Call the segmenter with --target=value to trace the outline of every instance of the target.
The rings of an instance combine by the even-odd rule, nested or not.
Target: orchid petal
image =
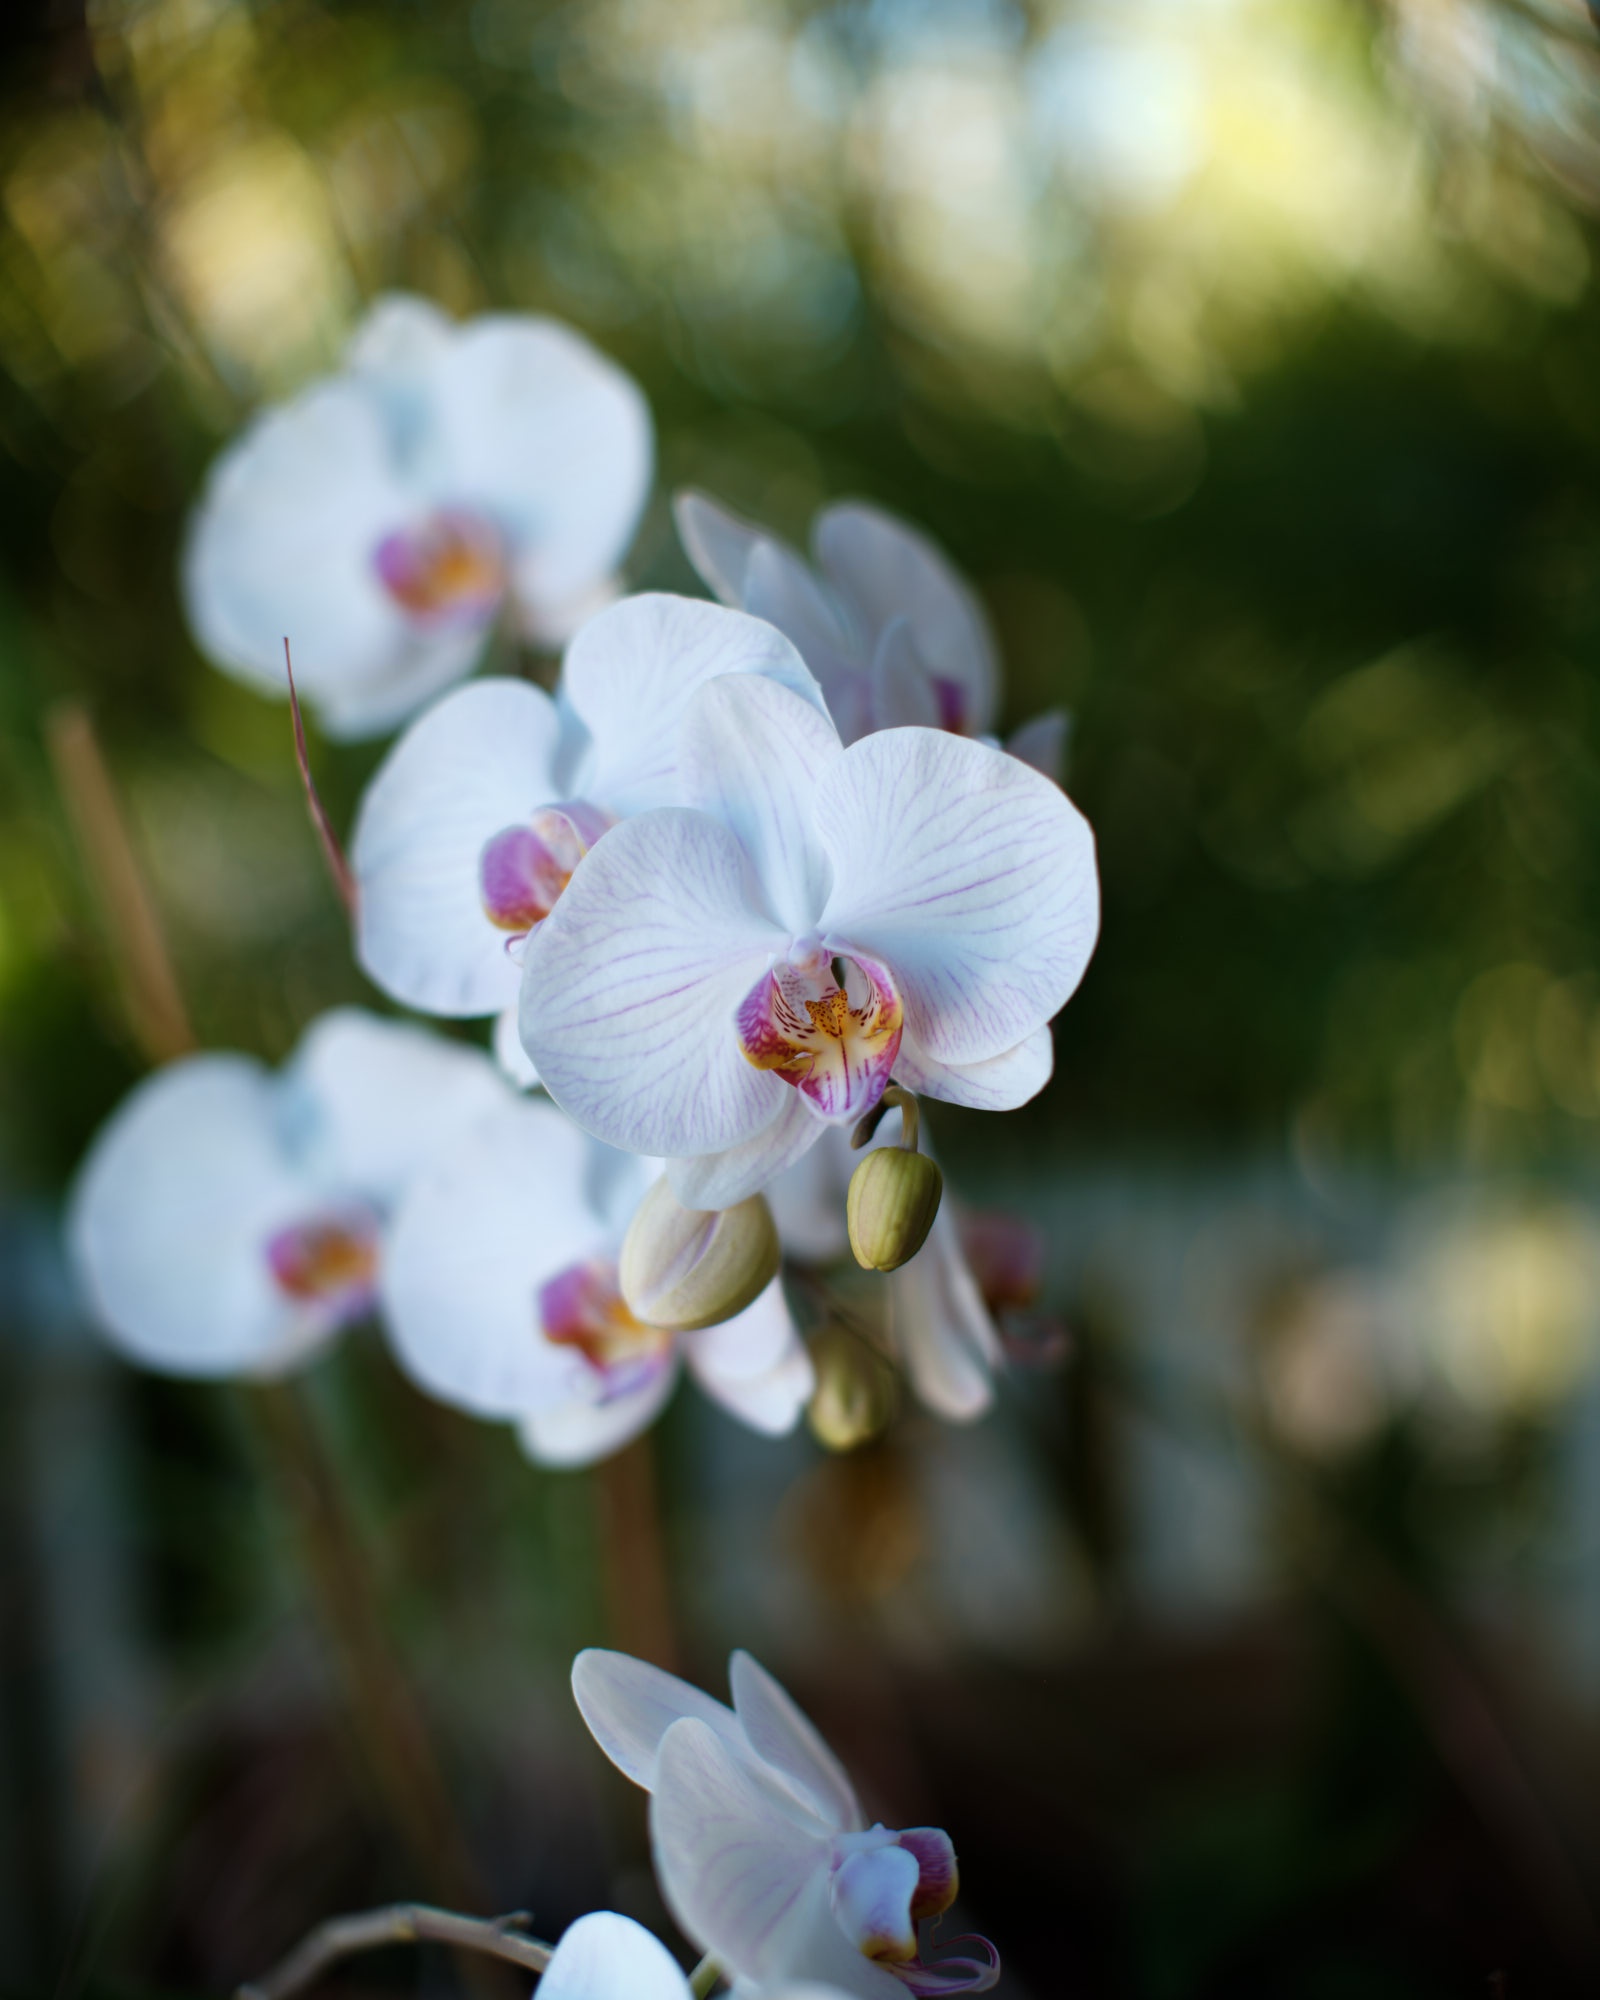
[[[553,1468],[569,1468],[591,1464],[621,1449],[655,1420],[676,1386],[677,1367],[669,1365],[653,1373],[640,1387],[598,1403],[574,1398],[525,1413],[517,1429],[524,1452],[535,1462]]]
[[[792,1782],[834,1833],[858,1830],[864,1821],[848,1775],[823,1738],[779,1683],[749,1653],[739,1650],[731,1656],[729,1673],[735,1712],[753,1751]]]
[[[383,1202],[394,1200],[417,1169],[462,1130],[505,1105],[505,1084],[485,1054],[409,1024],[376,1016],[356,1008],[338,1008],[323,1014],[305,1034],[282,1078],[281,1126],[305,1170],[334,1185],[356,1189]]]
[[[648,406],[634,381],[577,333],[553,320],[490,314],[466,324],[440,353],[430,376],[436,458],[433,474],[443,499],[480,505],[509,528],[517,550],[516,591],[535,627],[607,578],[626,553],[648,497],[654,444]]]
[[[896,616],[907,616],[920,655],[932,674],[958,685],[965,698],[964,729],[976,735],[988,727],[996,696],[998,669],[986,618],[974,593],[931,539],[884,511],[862,502],[844,502],[824,510],[813,526],[813,545],[819,567],[843,599],[857,612],[872,642]]]
[[[739,1420],[765,1435],[782,1435],[793,1429],[816,1386],[814,1371],[784,1299],[781,1281],[776,1279],[749,1309],[722,1324],[682,1336],[681,1345],[689,1367],[703,1391]]]
[[[745,902],[745,856],[732,834],[700,813],[667,809],[622,822],[593,849],[526,951],[520,1019],[523,1041],[548,1091],[577,1122],[613,1146],[657,1156],[703,1155],[740,1144],[767,1129],[786,1086],[746,1063],[732,1028],[734,1010],[765,962],[786,940]]]
[[[685,1353],[703,1386],[715,1381],[756,1381],[781,1364],[795,1346],[798,1336],[780,1277],[773,1279],[752,1305],[730,1319],[682,1336]]]
[[[566,1119],[548,1105],[503,1094],[497,1113],[474,1124],[410,1187],[391,1224],[382,1277],[385,1316],[401,1366],[427,1393],[482,1417],[509,1419],[581,1395],[582,1360],[544,1338],[539,1318],[539,1288],[566,1267],[607,1247],[607,1232],[584,1196],[588,1144]]]
[[[611,1912],[595,1912],[578,1919],[562,1936],[537,1986],[539,2000],[691,2000],[691,1991],[680,1967],[660,1941],[633,1920]]]
[[[919,1400],[938,1415],[956,1423],[974,1420],[989,1408],[993,1400],[992,1374],[1000,1359],[999,1339],[973,1274],[961,1252],[958,1231],[947,1210],[942,1208],[922,1249],[889,1277],[890,1330]]]
[[[650,1664],[618,1652],[592,1648],[579,1652],[572,1667],[572,1689],[578,1709],[600,1748],[626,1777],[648,1791],[653,1787],[659,1750],[669,1728],[685,1718],[696,1718],[742,1755],[745,1740],[733,1711],[689,1683]]]
[[[876,1960],[905,1961],[915,1957],[917,1939],[910,1909],[920,1881],[920,1866],[913,1855],[896,1845],[858,1851],[846,1857],[833,1875],[830,1899],[835,1917],[847,1937],[866,1955]]]
[[[821,778],[842,754],[838,733],[825,713],[775,682],[748,675],[725,675],[702,688],[689,711],[679,739],[680,802],[710,814],[739,838],[762,886],[770,915],[786,930],[798,935],[812,930],[826,900],[832,876],[827,855],[810,829],[810,803]]]
[[[522,681],[488,678],[449,695],[416,721],[388,754],[362,799],[350,855],[358,885],[357,952],[363,967],[384,990],[410,1005],[448,1016],[495,1012],[516,998],[521,971],[507,954],[507,937],[484,914],[479,863],[486,843],[504,828],[525,823],[554,793],[560,722],[554,705],[544,692]]]
[[[847,1136],[838,1128],[830,1128],[821,1135],[821,1142],[775,1176],[765,1191],[785,1253],[807,1262],[826,1262],[843,1253],[848,1246],[845,1206],[846,1189],[854,1162],[849,1153]]]
[[[260,1065],[241,1056],[217,1054],[191,1057],[149,1077],[131,1093],[99,1133],[79,1174],[69,1205],[67,1237],[79,1277],[111,1342],[132,1359],[169,1373],[200,1377],[280,1372],[334,1330],[294,1305],[274,1283],[265,1252],[274,1234],[314,1209],[318,1194],[294,1173],[279,1144],[277,1084]]]
[[[953,1065],[939,1062],[920,1049],[910,1035],[903,1035],[894,1065],[896,1080],[914,1092],[968,1108],[995,1111],[1013,1110],[1036,1096],[1049,1081],[1053,1070],[1053,1042],[1049,1026],[1041,1026],[1013,1048],[975,1063]]]
[[[217,665],[268,693],[284,696],[283,643],[290,638],[302,693],[318,706],[341,687],[379,683],[405,661],[411,642],[406,621],[380,583],[370,558],[384,535],[403,523],[414,502],[395,475],[381,412],[373,396],[356,383],[329,381],[258,417],[213,465],[192,521],[182,567],[186,607],[199,644]]]
[[[572,642],[565,659],[563,685],[567,702],[593,739],[593,752],[583,774],[584,790],[620,816],[684,802],[678,786],[678,732],[698,692],[722,676],[754,676],[773,682],[825,718],[823,695],[796,650],[780,633],[741,612],[658,592],[629,597],[589,622]]]
[[[904,615],[893,618],[879,637],[870,668],[873,723],[876,728],[903,726],[941,727],[942,719],[939,700],[917,649],[909,620]]]
[[[765,539],[752,551],[745,578],[744,609],[788,635],[823,689],[831,714],[846,744],[870,728],[869,693],[863,638],[854,631],[802,560],[781,543]]]
[[[760,1132],[747,1141],[712,1154],[669,1160],[667,1171],[678,1200],[686,1207],[713,1210],[729,1207],[765,1189],[770,1182],[804,1156],[828,1129],[798,1091],[784,1089],[774,1117]]]
[[[1059,708],[1042,713],[1017,729],[1005,742],[1006,751],[1058,784],[1062,778],[1066,755],[1072,733],[1073,719],[1069,711]]]
[[[764,540],[773,539],[765,531],[720,505],[707,495],[694,490],[683,490],[674,495],[671,512],[687,557],[709,589],[726,605],[742,609],[749,561],[754,549]],[[796,562],[801,558],[788,551]]]
[[[814,804],[815,822],[834,862],[835,882],[821,928],[832,949],[862,949],[886,963],[904,1002],[907,1028],[920,1049],[943,1063],[972,1064],[1013,1049],[1052,1017],[1076,988],[1093,948],[1099,918],[1093,837],[1077,810],[1051,782],[1000,751],[945,733],[909,728],[881,732],[854,745],[823,775]]]
[[[776,1773],[741,1756],[703,1722],[689,1718],[670,1727],[660,1745],[650,1819],[657,1876],[669,1907],[686,1934],[733,1976],[762,1982],[797,1977],[833,1983],[864,2000],[904,2000],[894,1977],[850,1948],[829,1907],[830,1839],[827,1829],[786,1790]]]
[[[519,1089],[531,1089],[539,1084],[537,1071],[521,1042],[518,1026],[518,1010],[515,1002],[496,1015],[492,1035],[492,1049],[495,1061],[509,1082]]]

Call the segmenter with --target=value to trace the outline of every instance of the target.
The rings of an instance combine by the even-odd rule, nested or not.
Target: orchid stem
[[[195,1050],[197,1043],[152,898],[85,704],[70,700],[49,711],[44,728],[56,781],[100,915],[133,1039],[147,1060],[156,1066]]]
[[[648,1432],[643,1434],[595,1468],[605,1615],[615,1647],[671,1672],[677,1658],[654,1454]]]
[[[332,1965],[351,1955],[398,1944],[441,1943],[462,1951],[482,1953],[540,1975],[547,1968],[553,1952],[549,1946],[516,1933],[524,1919],[521,1913],[490,1919],[475,1919],[425,1905],[402,1903],[363,1913],[331,1919],[314,1928],[275,1968],[238,1988],[235,2000],[285,2000],[315,1984]]]
[[[251,1391],[251,1407],[270,1452],[292,1514],[319,1618],[331,1640],[345,1683],[350,1714],[383,1808],[434,1892],[452,1903],[482,1904],[481,1893],[415,1698],[391,1647],[371,1585],[370,1559],[361,1546],[316,1424],[301,1391],[285,1385],[262,1385]]]
[[[858,1150],[870,1142],[884,1118],[891,1109],[897,1108],[901,1111],[902,1123],[900,1146],[913,1154],[919,1150],[920,1118],[918,1101],[915,1095],[898,1084],[891,1083],[884,1091],[877,1104],[860,1119],[852,1131],[850,1142],[852,1149]]]
[[[689,1987],[696,2000],[706,2000],[706,1996],[710,1995],[722,1977],[721,1968],[713,1956],[708,1953],[697,1965],[689,1976]]]

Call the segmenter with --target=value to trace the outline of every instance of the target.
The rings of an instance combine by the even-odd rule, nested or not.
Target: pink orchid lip
[[[772,1071],[802,1094],[820,1116],[833,1122],[855,1119],[876,1103],[889,1083],[903,1034],[903,1008],[887,969],[855,953],[832,956],[820,940],[810,937],[796,941],[789,958],[773,966],[754,986],[737,1009],[735,1026],[743,1053],[755,1067]]]
[[[596,1402],[607,1403],[646,1387],[672,1365],[674,1336],[637,1320],[621,1298],[615,1258],[602,1256],[576,1262],[556,1274],[539,1289],[538,1310],[544,1337],[554,1345],[573,1348],[583,1362],[585,1387],[594,1393]]]
[[[346,1324],[365,1316],[376,1305],[379,1229],[377,1216],[369,1209],[354,1207],[309,1217],[273,1232],[263,1249],[272,1280],[283,1295],[297,1305],[318,1308],[336,1324]]]
[[[435,510],[418,523],[385,535],[372,554],[373,567],[386,591],[416,624],[429,629],[461,629],[487,623],[503,600],[508,584],[508,567],[502,536],[492,521],[468,509],[448,507]]]
[[[613,822],[610,815],[585,801],[571,801],[561,806],[541,808],[526,824],[509,826],[491,837],[482,850],[479,867],[480,898],[490,922],[513,937],[525,937],[554,907],[583,857]]]

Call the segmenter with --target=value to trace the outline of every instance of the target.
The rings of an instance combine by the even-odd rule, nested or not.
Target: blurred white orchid
[[[971,1421],[984,1414],[994,1401],[993,1377],[1002,1357],[997,1330],[963,1249],[958,1212],[947,1191],[926,1242],[914,1257],[887,1276],[888,1338],[922,1404],[949,1421]],[[846,1132],[836,1129],[771,1183],[766,1194],[785,1252],[804,1261],[830,1262],[846,1252],[845,1191],[860,1154],[851,1150]],[[890,1118],[869,1143],[875,1147],[898,1143],[897,1118]]]
[[[692,2000],[693,1988],[672,1956],[653,1935],[631,1919],[609,1912],[597,1912],[578,1919],[563,1935],[537,1986],[538,2000]],[[848,2000],[837,1988],[787,1984],[782,1988],[751,1989],[741,2000]]]
[[[616,819],[678,801],[677,740],[686,711],[698,689],[715,676],[749,673],[769,677],[821,710],[822,695],[791,644],[773,629],[734,611],[664,594],[626,598],[590,621],[567,649],[559,701],[524,681],[490,678],[449,694],[412,725],[383,762],[360,805],[350,854],[357,890],[357,955],[376,984],[404,1003],[435,1014],[471,1016],[515,1008],[523,942],[550,911],[586,850]],[[533,1080],[511,1022],[496,1037],[497,1053],[519,1082]]]
[[[1085,821],[1057,787],[1013,757],[950,734],[912,727],[884,731],[844,748],[829,718],[785,686],[744,674],[709,682],[692,701],[677,742],[680,808],[644,813],[616,827],[595,848],[527,947],[519,1014],[523,1042],[549,1092],[581,1125],[613,1146],[667,1158],[675,1192],[688,1207],[723,1208],[761,1189],[835,1123],[851,1123],[879,1100],[892,1075],[909,1089],[975,1108],[1010,1109],[1035,1095],[1052,1073],[1049,1021],[1075,989],[1092,952],[1099,917],[1093,839]]]
[[[821,1981],[861,2000],[893,2000],[987,1990],[999,1979],[999,1957],[987,1940],[974,1938],[975,1957],[923,1961],[917,1926],[942,1915],[955,1901],[959,1881],[953,1844],[941,1829],[867,1827],[848,1775],[783,1689],[747,1653],[735,1652],[730,1663],[731,1709],[677,1678],[622,1654],[589,1650],[575,1660],[572,1685],[580,1711],[600,1746],[624,1774],[651,1794],[651,1839],[657,1875],[667,1904],[686,1935],[734,1980],[766,1989],[784,1982]]]
[[[986,618],[976,595],[930,538],[883,510],[863,502],[843,502],[822,510],[812,525],[812,563],[786,542],[698,492],[677,494],[673,508],[684,548],[705,583],[723,602],[763,618],[791,637],[820,683],[839,734],[846,745],[879,728],[912,724],[988,738],[998,705],[1000,668]],[[1051,710],[1023,726],[1005,744],[1010,753],[1059,781],[1070,721],[1065,710]]]
[[[678,1335],[641,1323],[627,1308],[618,1289],[617,1255],[626,1226],[658,1167],[585,1138],[558,1110],[507,1093],[494,1112],[460,1134],[411,1185],[394,1218],[384,1261],[381,1293],[392,1339],[406,1371],[430,1394],[482,1417],[515,1421],[525,1450],[539,1463],[576,1466],[612,1453],[652,1422],[673,1390],[682,1363],[711,1398],[759,1432],[777,1434],[794,1427],[813,1386],[812,1371],[776,1279],[746,1311],[715,1327]]]
[[[345,1008],[321,1016],[279,1073],[244,1055],[211,1052],[180,1060],[141,1083],[101,1130],[80,1172],[69,1207],[68,1240],[81,1285],[109,1339],[131,1359],[168,1373],[205,1377],[282,1374],[375,1305],[385,1221],[407,1180],[431,1151],[503,1100],[506,1087],[486,1057],[407,1026]]]
[[[631,541],[651,485],[653,450],[649,410],[635,382],[573,330],[551,319],[491,314],[457,326],[427,301],[397,294],[378,301],[353,339],[341,371],[258,416],[213,466],[193,520],[182,572],[189,617],[200,647],[218,666],[265,692],[285,695],[284,639],[291,641],[298,686],[334,736],[380,735],[472,668],[496,619],[539,641],[559,642],[615,590],[615,571]]]

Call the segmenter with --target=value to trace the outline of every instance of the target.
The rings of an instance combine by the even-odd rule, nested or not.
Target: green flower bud
[[[870,1342],[834,1323],[825,1323],[807,1343],[817,1383],[807,1408],[807,1423],[818,1441],[828,1450],[841,1453],[855,1449],[879,1435],[889,1424],[897,1401],[893,1369]]]
[[[776,1230],[765,1199],[758,1195],[722,1211],[692,1210],[679,1204],[665,1174],[653,1184],[641,1202],[626,1235],[619,1258],[619,1285],[626,1307],[644,1324],[675,1332],[689,1332],[725,1321],[750,1306],[778,1273],[781,1256]]]
[[[858,1263],[870,1270],[891,1271],[908,1262],[922,1246],[937,1214],[942,1194],[942,1174],[936,1163],[925,1155],[896,1146],[870,1152],[853,1173],[847,1194],[847,1223],[851,1246]]]

